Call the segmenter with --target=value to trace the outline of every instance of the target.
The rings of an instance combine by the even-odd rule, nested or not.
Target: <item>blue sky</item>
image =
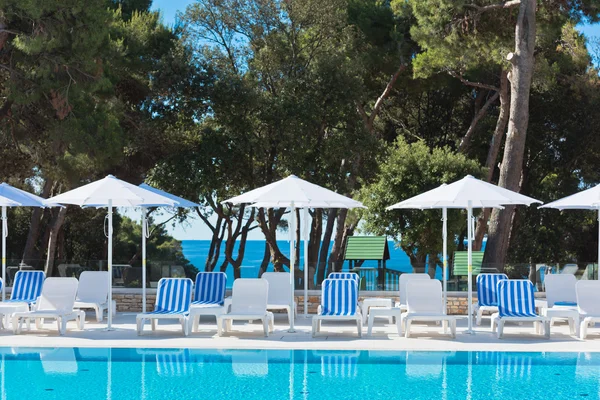
[[[180,224],[174,227],[169,227],[168,230],[177,240],[201,240],[210,239],[211,233],[207,226],[197,218],[189,220],[187,224]],[[194,0],[154,0],[152,7],[155,10],[160,10],[164,24],[173,25],[175,21],[177,11],[184,11],[187,5],[194,3]],[[587,37],[600,37],[600,23],[593,25],[583,25],[579,26],[580,31],[584,33]],[[263,236],[259,230],[255,230],[248,235],[250,240],[262,240]],[[139,219],[140,215],[139,210],[133,211],[128,211],[124,209],[120,211],[132,218]],[[287,237],[287,233],[280,234],[281,238]],[[160,221],[161,217],[156,220]]]

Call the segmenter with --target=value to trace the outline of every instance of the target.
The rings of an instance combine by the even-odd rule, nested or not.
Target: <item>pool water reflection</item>
[[[371,351],[255,350],[125,349],[73,348],[48,349],[21,348],[1,348],[1,399],[118,399],[245,399],[496,399],[532,399],[549,397],[553,399],[600,398],[600,353],[519,353],[497,352],[405,352]]]

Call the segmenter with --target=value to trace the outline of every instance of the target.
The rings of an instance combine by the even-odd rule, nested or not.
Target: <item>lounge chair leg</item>
[[[446,334],[447,334],[448,330],[448,320],[444,320],[443,322],[442,320],[443,333]]]
[[[405,338],[409,338],[410,336],[410,334],[411,320],[405,320],[404,325],[405,323]]]
[[[551,323],[545,322],[544,325],[544,333],[545,339],[550,339],[551,327]]]
[[[143,330],[143,326],[145,322],[145,319],[141,318],[138,318],[136,322],[137,328],[137,332],[138,336],[142,334]]]
[[[456,338],[456,320],[454,319],[451,323],[450,327],[451,329],[451,335],[453,339]]]
[[[269,315],[269,326],[271,334],[273,331],[274,333],[274,315],[270,314],[272,315]]]
[[[497,328],[497,320],[494,318],[492,318],[491,321],[491,327],[492,333],[495,333]]]
[[[397,317],[396,318],[396,322],[398,334],[400,336],[402,336],[402,332],[401,319]]]
[[[476,325],[479,326],[481,325],[481,322],[483,314],[483,309],[478,309],[477,312]]]
[[[96,318],[97,322],[102,322],[103,318],[103,308],[101,307],[96,306],[95,308]]]
[[[198,331],[199,323],[200,316],[198,315],[194,315],[193,318],[193,332],[197,332]]]
[[[151,327],[152,331],[155,331],[156,329],[157,323],[157,319],[153,318],[152,320],[151,318]]]
[[[374,317],[371,313],[368,318],[367,336],[370,337],[371,337],[372,333],[372,329],[374,321]]]
[[[500,339],[501,339],[503,335],[504,322],[502,319],[498,321],[497,330],[497,338]]]
[[[315,318],[313,318],[312,323],[312,337],[314,338],[316,336],[317,326],[317,319]]]
[[[358,318],[357,320],[357,324],[358,336],[360,339],[362,336],[362,328],[363,324],[362,322],[362,318]]]
[[[218,317],[217,320],[217,332],[218,336],[222,336],[223,319]]]
[[[263,328],[265,337],[268,337],[269,335],[269,320],[268,316],[267,316],[262,319]]]
[[[18,328],[18,324],[19,322],[18,317],[14,316],[12,320],[12,326],[13,334],[17,334],[20,333],[20,332]]]
[[[580,324],[580,339],[584,340],[587,336],[587,332],[589,321],[586,319],[584,319]]]

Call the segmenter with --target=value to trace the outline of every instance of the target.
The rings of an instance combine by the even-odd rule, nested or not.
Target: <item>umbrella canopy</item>
[[[113,211],[113,207],[138,207],[162,205],[169,206],[175,206],[176,201],[161,195],[118,179],[112,175],[108,175],[107,177],[64,193],[47,200],[53,203],[78,205],[82,207],[108,207],[108,212],[107,216],[108,224],[108,268],[109,276],[108,285],[109,297],[108,302],[110,311],[112,302],[112,251],[113,221],[112,217]],[[112,314],[109,310],[107,321],[107,329],[110,330],[112,323]]]
[[[418,208],[424,209],[429,208],[466,208],[470,206],[473,208],[500,208],[507,205],[529,205],[536,202],[541,203],[540,201],[475,178],[468,174],[466,177],[453,183],[441,186],[408,199],[388,207],[387,209]]]
[[[304,238],[305,242],[304,273],[304,310],[305,316],[307,311],[308,273],[308,259],[307,255],[308,243],[308,231],[307,227],[308,213],[308,208],[366,208],[362,203],[317,185],[301,179],[294,175],[290,175],[286,178],[224,201],[222,203],[240,204],[247,203],[252,207],[261,208],[291,208],[291,214],[289,230],[290,234],[290,264],[295,266],[295,253],[294,249],[296,216],[295,208],[304,208]],[[294,268],[290,267],[290,284],[292,288],[291,292],[290,307],[294,306]],[[294,332],[294,318],[290,318],[290,331]]]
[[[139,187],[172,200],[174,203],[173,207],[187,208],[202,207],[201,205],[193,202],[174,195],[162,190],[153,187],[142,182]],[[145,204],[145,207],[151,207],[155,206],[157,207],[162,206],[166,206],[165,204],[161,204],[151,205]]]
[[[598,219],[600,222],[600,185],[591,188],[574,194],[539,207],[540,208],[553,208],[561,210],[568,209],[583,209],[598,210]],[[600,228],[599,231],[598,256],[598,264],[600,265]]]
[[[425,209],[441,208],[443,212],[443,268],[444,290],[444,301],[446,301],[447,263],[447,218],[446,213],[448,208],[467,209],[468,265],[468,333],[472,332],[472,242],[474,233],[472,212],[473,208],[502,208],[507,205],[529,205],[536,202],[541,203],[537,200],[489,183],[475,178],[468,174],[466,177],[450,184],[445,184],[433,189],[388,207],[387,210],[398,209],[408,209],[412,208]]]
[[[7,207],[23,206],[26,207],[45,207],[49,205],[46,200],[38,196],[14,187],[6,183],[0,183],[0,206]]]
[[[0,205],[2,208],[2,278],[3,282],[2,287],[2,300],[5,301],[6,273],[6,239],[8,234],[7,207],[15,207],[19,206],[28,207],[45,207],[50,205],[46,200],[40,197],[12,186],[6,183],[0,183]]]
[[[600,209],[600,185],[596,186],[591,188],[574,194],[541,206],[539,208],[554,208],[562,210],[565,209]]]
[[[146,269],[147,260],[146,255],[146,240],[149,236],[147,222],[146,207],[154,207],[169,206],[163,202],[158,204],[145,204],[142,210],[142,282],[145,282],[142,285],[142,312],[146,313],[146,284],[145,286],[147,272]],[[138,186],[143,189],[147,190],[171,200],[175,202],[174,207],[187,208],[201,207],[201,205],[187,200],[169,193],[153,187],[144,183],[143,183]]]
[[[322,187],[299,178],[295,175],[291,175],[286,178],[224,201],[222,203],[240,204],[245,203],[251,203],[253,207],[266,208],[274,208],[291,207],[292,205],[297,208],[366,208],[363,204],[357,201]]]
[[[65,204],[69,204],[92,207],[135,207],[161,205],[174,206],[176,202],[170,199],[153,192],[118,179],[112,175],[108,175],[107,177],[56,196],[47,200],[54,203]]]

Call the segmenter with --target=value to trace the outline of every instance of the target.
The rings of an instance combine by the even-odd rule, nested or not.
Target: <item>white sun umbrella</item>
[[[475,178],[468,174],[465,178],[450,184],[441,186],[391,206],[387,209],[402,209],[411,208],[428,209],[441,208],[443,212],[444,230],[447,228],[446,221],[446,212],[448,208],[467,209],[468,263],[468,333],[472,333],[472,259],[473,219],[472,212],[473,208],[502,208],[507,205],[529,205],[536,202],[541,203],[537,200]],[[447,254],[444,254],[444,280],[446,280]],[[444,231],[444,251],[446,249],[446,235]]]
[[[69,204],[78,205],[82,207],[107,207],[108,232],[106,234],[108,238],[108,271],[109,275],[108,286],[109,300],[108,298],[109,310],[112,303],[112,251],[113,222],[112,218],[113,212],[113,207],[141,207],[159,204],[174,206],[175,201],[150,191],[108,175],[107,177],[77,188],[54,197],[47,200],[47,202],[61,204]],[[107,329],[112,330],[112,313],[108,311]]]
[[[1,220],[2,218],[2,301],[5,301],[6,275],[6,239],[8,235],[8,228],[7,207],[41,207],[52,206],[46,200],[38,196],[16,188],[6,183],[0,183],[0,205],[2,208]]]
[[[598,214],[598,220],[600,225],[600,185],[591,188],[574,194],[539,207],[540,208],[553,208],[561,210],[570,209],[580,209],[597,210]],[[600,227],[599,230],[598,257],[598,262],[600,266]]]
[[[291,208],[291,214],[289,227],[290,237],[290,277],[291,293],[290,306],[293,307],[294,299],[294,277],[295,253],[294,249],[296,220],[295,213],[296,208],[304,208],[303,217],[305,222],[304,227],[304,239],[305,243],[304,254],[304,315],[307,316],[308,274],[308,259],[307,255],[308,243],[308,232],[307,225],[309,208],[366,208],[362,203],[322,187],[303,180],[291,174],[286,178],[224,201],[222,203],[240,204],[247,203],[252,207],[261,208]],[[294,319],[290,318],[290,332],[294,332]]]
[[[139,187],[157,194],[166,198],[174,202],[174,205],[166,204],[145,204],[142,208],[142,283],[142,312],[146,313],[146,278],[147,274],[146,267],[146,240],[149,236],[146,211],[147,207],[161,207],[190,208],[201,207],[201,205],[187,200],[169,193],[153,187],[142,182]]]

